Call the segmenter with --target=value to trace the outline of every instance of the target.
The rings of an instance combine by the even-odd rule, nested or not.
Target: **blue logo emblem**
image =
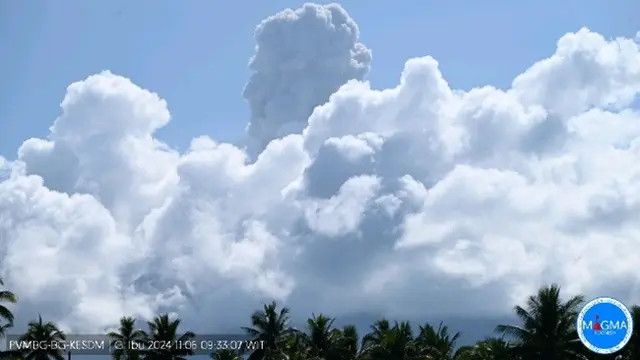
[[[620,302],[611,298],[602,297],[593,300],[586,304],[579,314],[577,321],[578,334],[582,343],[589,349],[594,352],[601,354],[610,354],[618,351],[624,347],[629,341],[632,335],[633,323],[631,315],[628,309]]]

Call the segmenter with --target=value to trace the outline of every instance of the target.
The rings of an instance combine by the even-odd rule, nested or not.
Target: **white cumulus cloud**
[[[39,312],[78,330],[104,328],[126,313],[146,317],[158,311],[179,311],[191,328],[237,327],[260,301],[279,299],[303,314],[327,310],[335,315],[366,313],[413,317],[480,314],[502,315],[543,283],[558,282],[569,292],[613,295],[627,302],[640,302],[637,254],[640,249],[640,111],[636,106],[640,87],[640,48],[632,39],[608,39],[585,28],[561,37],[555,52],[516,77],[511,88],[502,90],[489,86],[465,90],[451,88],[431,56],[408,60],[396,87],[379,90],[362,80],[369,68],[370,52],[359,41],[358,26],[339,5],[308,5],[267,18],[256,30],[257,49],[250,66],[253,71],[245,92],[252,112],[248,134],[256,146],[248,150],[204,136],[194,138],[189,149],[182,153],[153,137],[171,118],[164,99],[109,71],[94,75],[70,85],[47,139],[28,139],[20,148],[15,162],[0,158],[0,263],[8,284],[20,295],[19,315],[30,316]]]
[[[252,147],[261,150],[270,140],[292,133],[300,133],[306,125],[307,119],[314,107],[327,101],[330,95],[349,79],[362,79],[368,71],[371,60],[371,52],[359,40],[359,30],[357,25],[344,9],[336,4],[323,5],[307,4],[298,9],[287,9],[262,21],[255,30],[256,50],[250,62],[252,74],[244,90],[244,95],[251,109],[251,119],[248,131],[251,136]]]

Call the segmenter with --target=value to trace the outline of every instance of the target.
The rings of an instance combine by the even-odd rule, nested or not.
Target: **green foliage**
[[[459,333],[449,334],[449,328],[440,323],[437,329],[429,324],[420,327],[420,332],[416,340],[416,342],[422,350],[422,352],[427,354],[431,358],[445,360],[450,360],[455,358],[456,342],[460,335]]]
[[[542,288],[526,302],[525,306],[516,306],[514,310],[520,322],[515,325],[499,325],[495,330],[503,335],[499,338],[488,338],[470,346],[457,347],[460,333],[451,331],[442,322],[436,327],[428,323],[418,327],[416,335],[408,322],[390,322],[385,319],[378,320],[370,327],[369,332],[360,339],[355,327],[350,325],[339,328],[334,326],[335,319],[322,314],[314,315],[308,319],[304,331],[296,330],[289,325],[289,309],[285,307],[280,308],[274,301],[251,315],[251,326],[243,328],[253,341],[259,342],[263,345],[250,352],[225,349],[211,353],[212,360],[459,360],[640,360],[640,306],[633,306],[631,310],[635,326],[630,342],[621,352],[606,356],[598,356],[589,352],[579,342],[575,325],[579,308],[583,302],[583,298],[578,296],[562,301],[559,286],[552,285]],[[176,348],[148,351],[137,350],[125,344],[154,341],[186,343],[195,336],[190,330],[179,336],[178,330],[181,320],[170,318],[168,314],[162,314],[148,322],[148,333],[135,327],[135,318],[121,317],[119,330],[108,333],[113,350],[113,360],[184,360],[194,352],[185,348]],[[21,341],[53,342],[66,339],[64,333],[52,322],[44,322],[40,316],[37,321],[30,322],[26,333],[21,337]],[[65,360],[64,352],[56,349],[37,349],[28,351],[0,353],[0,359],[23,360]],[[6,322],[0,329],[4,330],[13,323],[13,316],[9,310],[0,304],[0,319]],[[16,296],[9,291],[0,291],[0,302],[16,303]],[[126,346],[114,346],[117,342]]]
[[[289,326],[289,309],[285,307],[278,311],[276,303],[272,303],[264,306],[262,311],[256,311],[251,317],[252,327],[247,327],[243,328],[248,335],[251,336],[253,341],[259,341],[263,343],[264,347],[254,351],[249,355],[249,360],[287,360],[285,344],[289,341],[289,336],[296,331]]]
[[[139,360],[142,355],[141,351],[132,346],[134,344],[140,344],[144,342],[147,337],[147,335],[143,330],[135,328],[135,319],[128,317],[122,317],[120,320],[120,326],[118,332],[111,332],[107,334],[110,339],[111,348],[114,349],[112,355],[115,360]]]
[[[65,334],[52,322],[43,322],[42,318],[40,315],[37,321],[33,321],[28,324],[27,332],[21,337],[20,341],[37,342],[44,342],[51,344],[57,341],[61,341],[66,339]],[[22,358],[26,360],[64,360],[65,358],[63,351],[52,347],[47,347],[45,348],[29,349],[22,352]]]
[[[237,351],[229,349],[221,349],[211,354],[211,358],[214,360],[240,360],[241,358]]]
[[[11,327],[13,324],[14,317],[12,313],[3,303],[16,303],[17,299],[16,295],[10,291],[4,290],[0,290],[0,319],[4,321],[4,323],[0,323],[0,337],[3,336],[7,328]],[[5,285],[0,277],[0,287]]]
[[[358,335],[354,326],[347,326],[341,329],[333,328],[334,319],[321,314],[317,316],[315,315],[307,321],[307,328],[308,334],[304,334],[303,339],[305,339],[305,346],[304,351],[308,359],[339,360],[347,360],[355,358],[358,353]]]
[[[173,344],[180,343],[185,344],[196,336],[193,332],[188,331],[179,336],[178,333],[178,328],[180,324],[180,319],[171,320],[168,314],[164,314],[156,317],[151,321],[147,323],[149,328],[147,339],[149,341],[166,344]],[[181,360],[186,359],[186,356],[194,354],[190,348],[182,347],[172,346],[158,349],[155,347],[151,350],[145,351],[145,360]]]
[[[458,360],[516,360],[517,358],[513,353],[511,345],[501,338],[490,338],[479,342],[472,346],[464,347],[458,350],[456,358]]]
[[[499,325],[496,330],[506,336],[515,340],[514,351],[524,360],[561,360],[584,359],[585,350],[578,340],[577,330],[575,326],[579,309],[583,301],[583,296],[576,296],[563,303],[560,297],[560,288],[556,285],[540,288],[536,295],[529,297],[526,307],[516,306],[514,310],[520,321],[520,325]]]
[[[395,322],[392,327],[387,320],[383,319],[375,323],[371,328],[371,332],[363,340],[362,358],[369,360],[411,360],[425,358],[418,345],[414,340],[411,325],[407,322]]]

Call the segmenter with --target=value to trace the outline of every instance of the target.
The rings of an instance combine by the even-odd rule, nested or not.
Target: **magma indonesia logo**
[[[601,354],[610,354],[618,351],[624,347],[630,339],[632,334],[633,324],[632,318],[628,309],[620,302],[614,299],[604,297],[595,299],[586,304],[579,314],[577,321],[577,328],[580,339],[584,345],[592,351]]]

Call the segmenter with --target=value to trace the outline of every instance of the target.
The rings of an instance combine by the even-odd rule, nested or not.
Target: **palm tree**
[[[283,345],[283,352],[287,360],[307,360],[308,358],[307,354],[308,350],[308,335],[298,331],[294,331],[284,336]]]
[[[632,335],[630,340],[625,349],[623,358],[626,360],[640,360],[640,306],[635,305],[630,310],[633,321],[633,325]]]
[[[164,348],[155,348],[145,351],[145,359],[150,360],[184,360],[186,355],[193,355],[193,351],[188,344],[195,336],[194,332],[188,331],[179,337],[178,332],[178,328],[180,324],[180,319],[171,320],[168,314],[164,314],[154,318],[152,322],[148,322],[149,332],[147,339],[150,343],[159,344],[170,344],[175,345]]]
[[[309,332],[308,337],[309,354],[311,357],[323,359],[329,359],[334,360],[333,356],[335,352],[336,342],[340,336],[339,332],[334,332],[332,326],[334,319],[321,314],[317,316],[312,314],[313,317],[307,320],[307,327]]]
[[[453,334],[449,334],[449,329],[441,322],[437,329],[429,324],[420,327],[420,331],[416,341],[422,352],[435,359],[444,360],[450,360],[455,358],[455,346],[460,334],[459,332]]]
[[[131,346],[133,344],[141,344],[146,339],[147,335],[143,330],[135,329],[135,319],[128,317],[122,317],[120,320],[120,326],[118,332],[112,332],[108,333],[108,337],[111,339],[111,346],[114,350],[112,355],[115,360],[137,360],[142,356],[140,351]]]
[[[37,321],[29,322],[27,331],[20,339],[20,341],[34,342],[51,344],[65,340],[66,338],[63,332],[52,322],[43,322],[42,318],[40,315]],[[50,346],[25,350],[22,357],[26,360],[64,360],[65,358],[63,351],[59,348],[55,348]]]
[[[227,349],[220,349],[211,354],[211,358],[214,360],[240,360],[240,358],[239,354],[235,350]]]
[[[12,304],[17,302],[17,298],[14,293],[3,289],[0,293],[0,318],[6,322],[5,324],[0,324],[0,337],[4,337],[6,329],[12,327],[13,325],[14,316],[10,310],[1,303],[12,303]],[[0,351],[0,359],[13,359],[19,356],[15,351]],[[0,285],[3,286],[5,285],[0,277]]]
[[[333,328],[334,319],[320,314],[307,320],[308,335],[304,336],[307,347],[306,351],[308,358],[328,360],[352,360],[356,358],[358,354],[358,337],[356,329],[353,325],[346,326],[342,329]]]
[[[457,353],[456,360],[514,360],[517,358],[513,357],[509,343],[500,338],[490,338],[477,343],[473,346],[463,347]]]
[[[579,353],[582,349],[579,344],[576,328],[576,323],[579,307],[583,302],[583,296],[576,296],[563,303],[560,297],[560,289],[556,284],[541,288],[536,295],[532,296],[528,299],[526,307],[516,306],[514,311],[520,320],[521,325],[499,325],[495,330],[515,340],[514,351],[525,360],[554,360],[577,359],[582,358]]]
[[[343,327],[341,331],[339,330],[335,330],[340,333],[337,342],[337,348],[339,352],[341,360],[352,360],[357,358],[359,354],[358,341],[358,334],[354,325],[348,325]]]
[[[378,344],[382,341],[383,335],[391,329],[389,321],[385,319],[382,319],[375,322],[370,328],[371,332],[364,336],[362,342],[362,349],[367,348],[373,345]]]
[[[261,349],[254,350],[249,357],[249,360],[280,360],[285,358],[285,343],[288,335],[296,330],[289,327],[289,309],[284,307],[278,312],[276,302],[270,304],[264,306],[262,311],[256,311],[251,317],[252,327],[244,327],[243,329],[251,336],[254,341],[262,341],[264,345]]]
[[[5,330],[13,325],[14,316],[10,310],[1,303],[16,303],[17,299],[14,293],[3,289],[0,293],[0,319],[4,320],[7,324],[0,324],[0,336],[4,336]],[[3,286],[5,285],[0,277],[0,285]]]
[[[420,353],[420,351],[413,340],[413,336],[411,328],[408,322],[395,323],[393,327],[389,327],[389,323],[385,319],[377,322],[371,327],[372,332],[363,338],[363,343],[362,358],[369,360],[411,360],[423,358]]]

